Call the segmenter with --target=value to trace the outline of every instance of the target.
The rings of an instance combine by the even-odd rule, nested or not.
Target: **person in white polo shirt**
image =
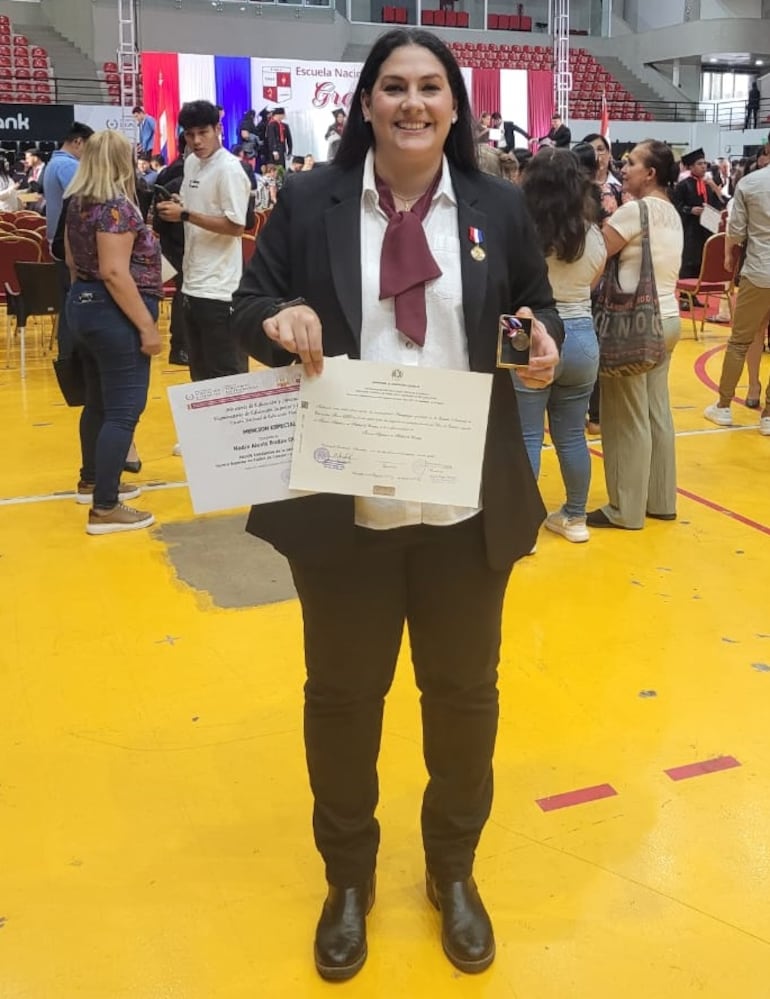
[[[184,222],[185,238],[182,293],[187,327],[190,370],[193,381],[241,373],[248,371],[248,360],[232,330],[230,321],[232,296],[240,281],[242,272],[241,238],[247,215],[250,185],[238,159],[222,147],[222,130],[217,106],[207,101],[200,100],[183,104],[178,120],[191,154],[185,159],[183,180],[179,199],[160,201],[156,208],[164,221]]]

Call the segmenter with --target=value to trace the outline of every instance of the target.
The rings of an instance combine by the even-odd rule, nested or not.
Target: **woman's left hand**
[[[552,383],[560,356],[556,343],[547,330],[543,323],[536,319],[530,308],[522,307],[516,312],[516,316],[532,319],[530,355],[529,365],[525,368],[517,368],[516,373],[518,378],[525,387],[532,389],[543,389]]]

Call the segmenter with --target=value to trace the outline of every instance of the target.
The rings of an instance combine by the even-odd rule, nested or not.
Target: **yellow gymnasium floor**
[[[644,532],[594,531],[590,543],[576,546],[542,531],[538,552],[513,574],[506,611],[495,807],[478,856],[477,877],[495,924],[499,954],[490,971],[476,978],[462,976],[441,955],[436,915],[425,900],[417,817],[423,778],[417,702],[406,651],[389,704],[383,745],[379,897],[369,922],[370,957],[360,976],[342,987],[321,983],[313,969],[311,940],[324,889],[321,865],[312,847],[301,735],[301,616],[280,561],[243,533],[244,513],[196,519],[191,511],[164,390],[186,373],[155,360],[149,405],[138,434],[146,493],[136,504],[153,509],[159,525],[147,532],[96,538],[84,534],[86,511],[72,499],[78,469],[77,412],[64,407],[38,347],[23,386],[17,369],[0,368],[0,614],[0,999],[303,999],[343,992],[352,997],[484,997],[488,999],[768,999],[770,982],[770,439],[759,437],[755,413],[736,405],[737,429],[717,430],[700,416],[719,370],[726,331],[713,326],[700,344],[685,339],[676,351],[672,373],[681,486],[678,523],[649,522]],[[547,453],[542,486],[549,508],[562,497],[554,455]],[[592,506],[604,500],[602,464],[596,445]]]

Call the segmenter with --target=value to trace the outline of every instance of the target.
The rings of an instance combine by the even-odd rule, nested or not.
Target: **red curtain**
[[[471,103],[473,113],[477,118],[484,112],[492,113],[500,109],[500,69],[473,69]]]
[[[551,119],[555,108],[553,71],[529,71],[527,79],[528,95],[528,132],[534,138],[539,138],[547,135],[551,127]]]
[[[177,157],[177,119],[180,107],[178,57],[176,53],[145,52],[141,56],[141,62],[144,98],[143,106],[146,112],[156,120],[156,128],[153,148],[152,152],[163,154],[168,164]]]

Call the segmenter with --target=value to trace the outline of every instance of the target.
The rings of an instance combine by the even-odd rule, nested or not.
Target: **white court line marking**
[[[0,507],[63,500],[71,501],[75,499],[75,491],[68,491],[42,495],[0,498]],[[758,424],[748,426],[716,427],[690,431],[681,431],[676,434],[676,438],[708,435],[729,432],[752,431],[759,432]],[[185,480],[176,482],[159,482],[139,485],[143,493],[168,489],[187,488],[188,484]],[[601,446],[601,437],[587,438],[587,443],[589,447]],[[553,444],[544,444],[543,450],[553,450]]]
[[[76,495],[75,491],[71,491],[33,496],[0,498],[0,507],[4,506],[28,504],[61,500],[73,501]],[[185,480],[177,482],[159,482],[144,484],[139,484],[142,493],[167,489],[187,488],[188,484]]]

